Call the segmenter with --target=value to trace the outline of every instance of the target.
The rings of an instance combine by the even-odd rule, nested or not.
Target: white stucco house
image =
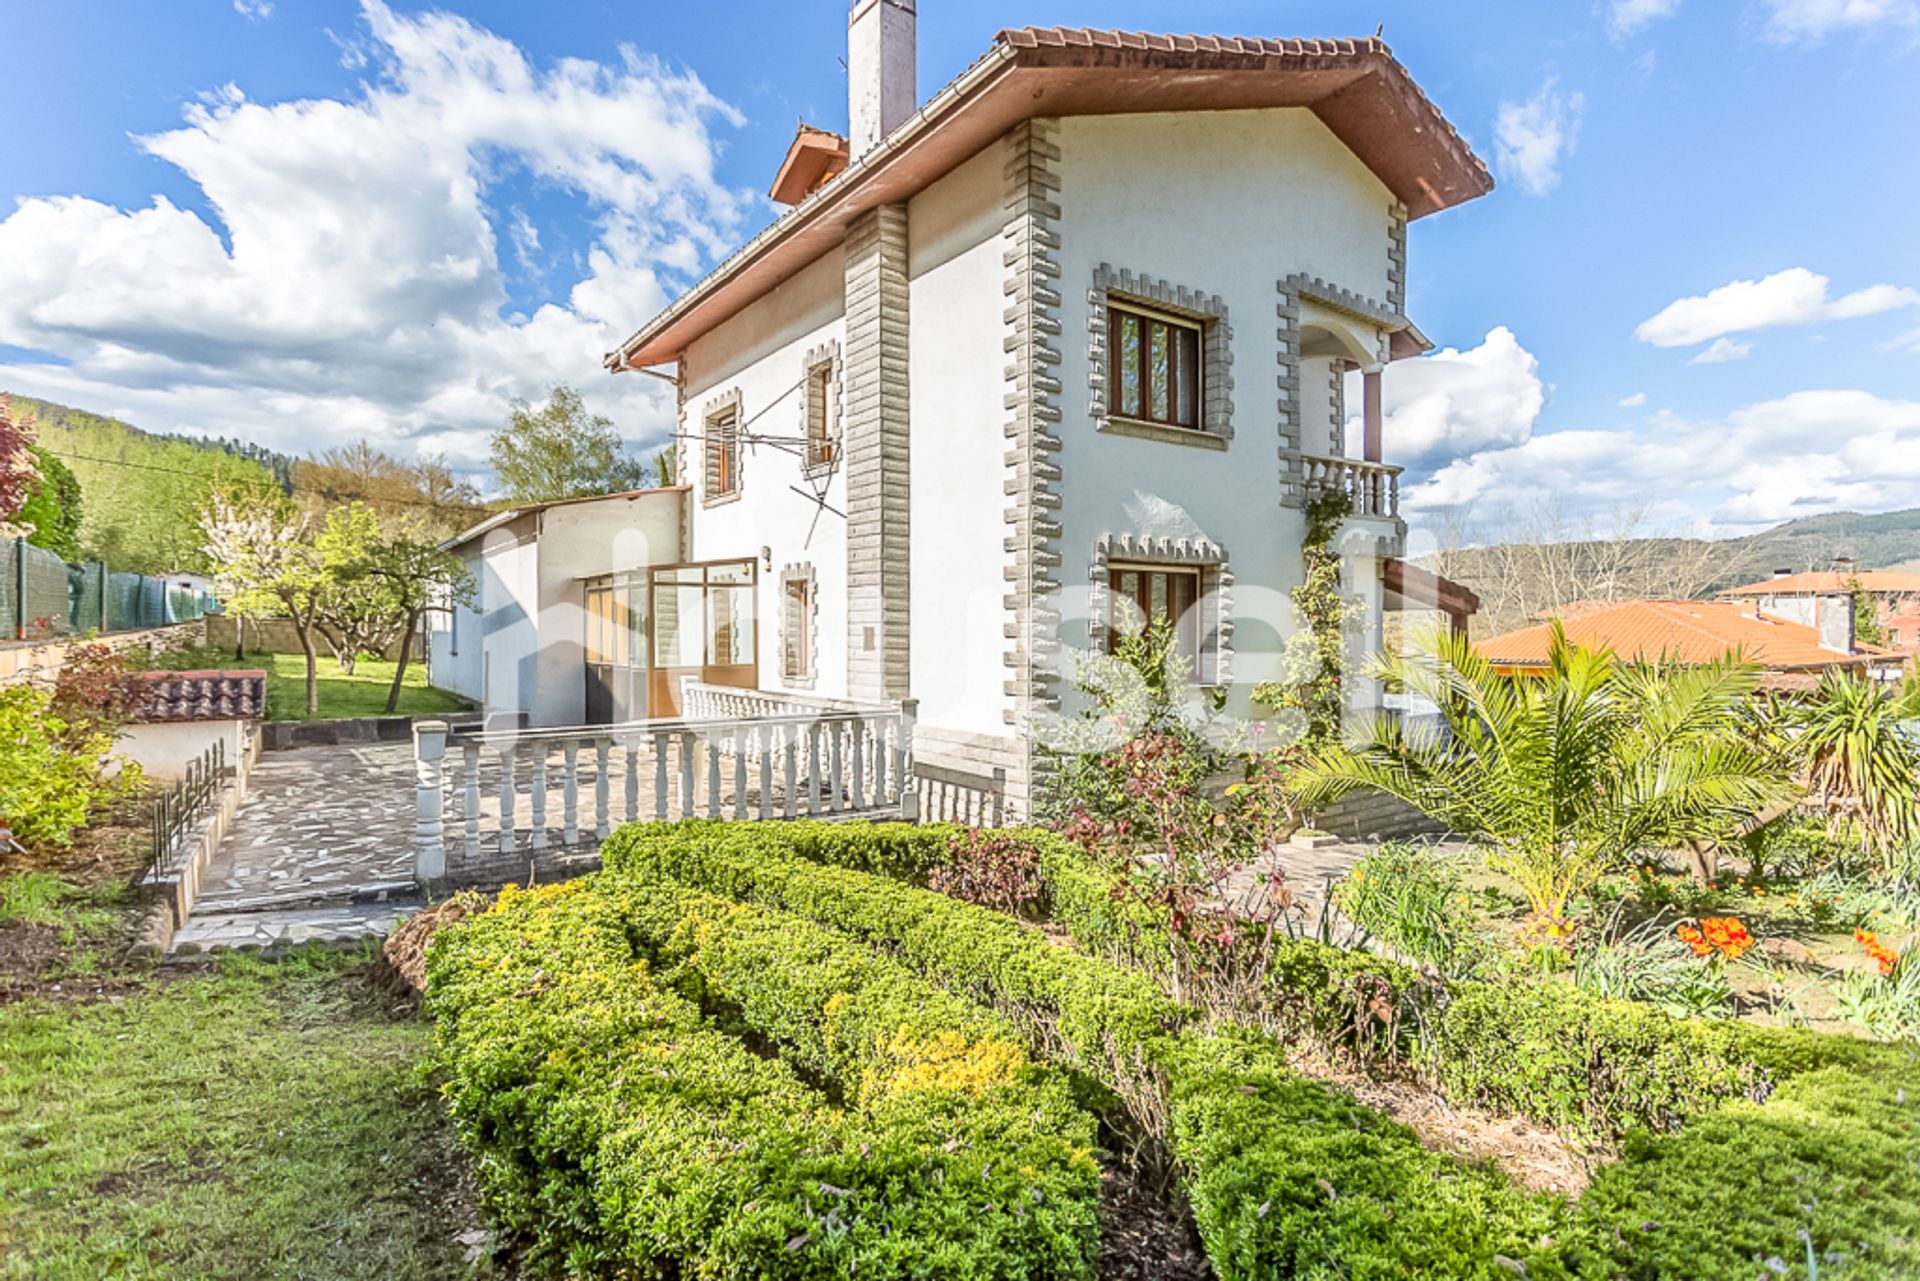
[[[1381,434],[1381,385],[1391,363],[1429,349],[1406,312],[1408,224],[1489,192],[1489,173],[1380,40],[1265,40],[1033,28],[1000,32],[979,60],[923,102],[914,82],[914,0],[857,0],[849,24],[850,136],[802,125],[772,191],[788,210],[605,358],[609,371],[665,374],[678,389],[680,490],[509,514],[465,544],[503,549],[478,612],[455,615],[460,646],[435,638],[436,677],[493,705],[518,681],[536,721],[586,714],[588,640],[536,657],[505,639],[496,653],[471,634],[502,635],[564,600],[595,629],[588,584],[609,575],[631,584],[627,695],[612,714],[672,715],[676,672],[810,698],[917,701],[920,764],[997,778],[1010,815],[1026,812],[1035,777],[1034,723],[1071,700],[1071,654],[1107,646],[1117,610],[1136,609],[1173,623],[1199,680],[1244,714],[1253,685],[1279,676],[1310,493],[1329,486],[1351,493],[1347,586],[1360,602],[1354,652],[1378,645],[1383,611],[1408,605],[1432,576],[1406,572],[1397,485]],[[628,545],[614,557],[579,562],[554,548],[555,526],[590,512]],[[1347,374],[1363,389],[1348,456]],[[1355,705],[1377,705],[1379,692],[1354,680]],[[677,624],[701,611],[705,634]]]

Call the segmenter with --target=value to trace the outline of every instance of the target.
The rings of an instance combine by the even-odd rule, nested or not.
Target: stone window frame
[[[1195,688],[1224,689],[1232,686],[1233,626],[1232,596],[1234,577],[1226,547],[1208,540],[1106,532],[1095,542],[1089,566],[1088,634],[1096,652],[1102,652],[1110,629],[1113,610],[1109,580],[1113,565],[1200,569],[1200,604],[1212,600],[1212,627],[1202,627],[1203,638],[1210,633],[1215,638],[1211,652],[1202,650],[1203,670],[1196,673]]]
[[[1183,287],[1145,273],[1115,268],[1104,261],[1095,270],[1089,291],[1088,346],[1090,399],[1089,412],[1097,431],[1204,448],[1225,449],[1234,435],[1232,419],[1232,332],[1228,309],[1220,295]],[[1109,299],[1133,302],[1199,323],[1201,330],[1201,426],[1197,429],[1164,425],[1120,416],[1112,411],[1109,322]]]
[[[803,475],[810,479],[831,475],[840,463],[845,447],[842,428],[843,376],[840,341],[830,340],[807,350],[803,364],[804,378],[800,400],[800,438],[802,442],[801,463]],[[811,460],[812,422],[814,375],[823,366],[831,366],[826,409],[828,438],[833,445],[833,457],[817,462]]]
[[[736,387],[705,402],[700,410],[701,474],[701,501],[703,507],[708,508],[738,501],[744,492],[744,465],[745,451],[742,447],[742,392]],[[735,430],[734,459],[734,483],[731,489],[723,493],[714,493],[715,458],[714,445],[710,432],[714,419],[729,410],[734,414]]]
[[[819,679],[819,595],[817,573],[812,561],[784,565],[779,576],[780,593],[778,623],[780,641],[778,655],[781,681],[784,687],[795,689],[814,689]],[[796,582],[805,583],[807,591],[808,647],[805,674],[793,675],[788,662],[792,641],[788,623],[788,586]]]

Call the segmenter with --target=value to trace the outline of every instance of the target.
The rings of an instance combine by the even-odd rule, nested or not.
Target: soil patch
[[[392,930],[383,944],[381,961],[376,965],[372,978],[375,984],[392,995],[416,999],[423,994],[426,982],[426,950],[436,930],[484,910],[488,905],[488,897],[472,891],[464,891],[408,917]]]
[[[1214,1277],[1191,1218],[1138,1163],[1116,1161],[1102,1169],[1098,1260],[1096,1266],[1097,1281],[1210,1281]]]

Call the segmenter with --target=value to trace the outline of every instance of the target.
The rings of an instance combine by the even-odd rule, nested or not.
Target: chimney
[[[1852,596],[1845,592],[1821,593],[1815,600],[1815,621],[1820,648],[1843,654],[1852,654],[1856,651],[1855,608]]]
[[[1845,578],[1850,577],[1856,572],[1856,563],[1853,557],[1847,556],[1835,556],[1832,561],[1832,572]]]
[[[856,161],[908,117],[917,107],[916,78],[915,0],[855,0],[849,17],[848,62],[850,153]]]
[[[1784,579],[1792,576],[1794,572],[1790,567],[1781,567],[1773,569],[1772,576],[1775,579]]]

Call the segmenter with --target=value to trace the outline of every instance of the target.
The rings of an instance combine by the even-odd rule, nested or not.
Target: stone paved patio
[[[413,763],[410,743],[357,746],[328,746],[264,753],[253,771],[248,792],[204,877],[194,916],[350,902],[377,902],[412,891]]]

